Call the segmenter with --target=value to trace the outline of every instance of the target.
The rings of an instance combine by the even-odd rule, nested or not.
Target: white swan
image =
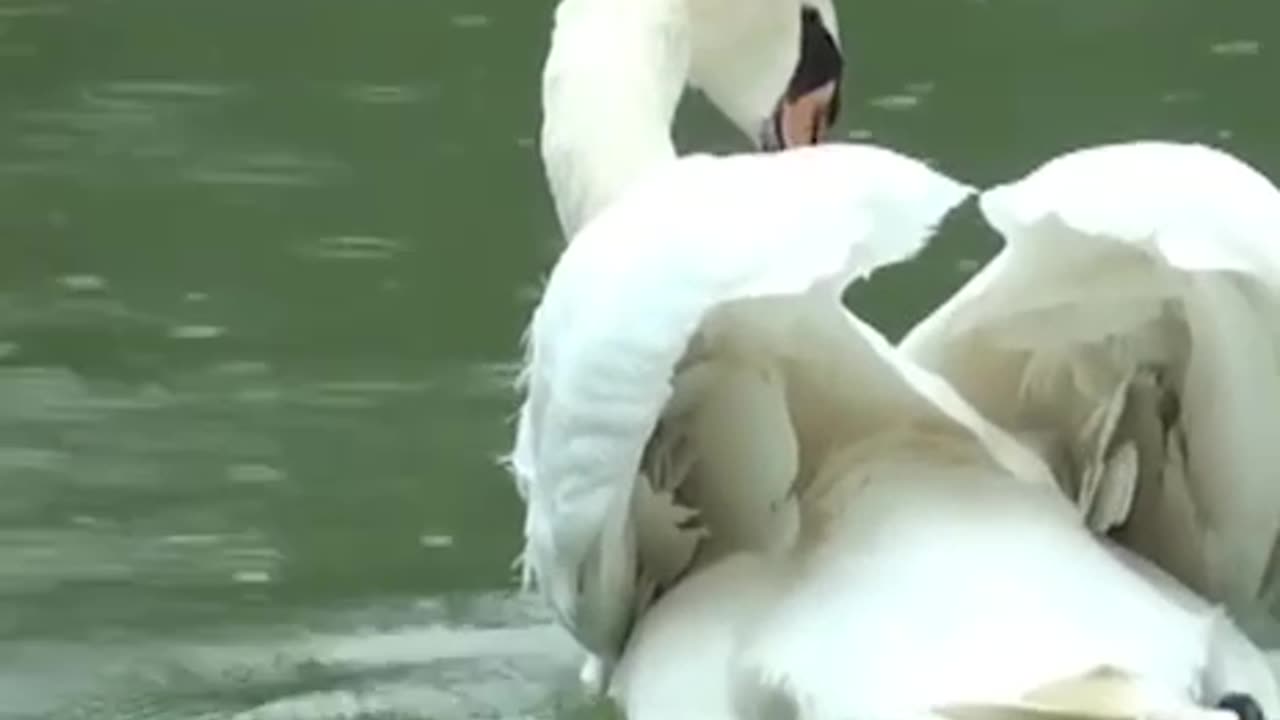
[[[766,147],[788,147],[817,141],[838,112],[840,78],[843,67],[835,11],[831,0],[561,0],[556,10],[550,48],[543,67],[541,153],[551,192],[566,240],[641,176],[677,158],[670,131],[676,108],[686,85],[700,89],[739,129]]]
[[[985,478],[1049,479],[1044,465],[974,413],[943,384],[899,361],[876,334],[801,290],[833,268],[865,272],[911,253],[912,244],[856,243],[844,249],[871,252],[842,265],[820,241],[816,255],[791,267],[777,246],[749,256],[772,267],[733,265],[704,276],[698,262],[723,262],[740,249],[715,245],[715,256],[684,257],[690,250],[638,239],[634,227],[686,240],[690,232],[731,235],[720,222],[738,212],[722,197],[717,214],[702,205],[717,182],[742,208],[814,192],[813,157],[783,173],[776,167],[674,162],[669,123],[684,82],[699,84],[747,132],[761,126],[793,142],[810,140],[835,102],[833,82],[777,104],[780,70],[796,66],[795,54],[726,52],[769,37],[789,18],[714,0],[563,1],[544,77],[543,155],[562,225],[570,236],[637,184],[651,188],[632,210],[605,227],[669,253],[650,256],[648,293],[598,283],[630,279],[628,259],[600,250],[568,276],[570,306],[601,303],[612,311],[589,313],[591,332],[569,331],[583,316],[564,309],[531,337],[530,387],[512,460],[528,509],[525,560],[567,628],[606,662],[625,659],[614,689],[637,717],[668,717],[677,703],[718,713],[743,698],[787,699],[819,715],[867,693],[840,691],[819,671],[832,655],[787,656],[753,650],[816,635],[787,631],[815,620],[786,608],[825,597],[812,589],[830,583],[852,598],[868,587],[881,587],[883,597],[912,594],[875,574],[846,574],[842,564],[812,561],[824,555],[806,536],[823,530],[837,537],[858,514],[844,507],[805,500],[822,494],[808,489],[840,449],[874,435],[888,423],[922,424],[960,444],[965,463],[938,460],[937,471],[968,478],[978,496]],[[1210,698],[1221,689],[1251,691],[1270,710],[1275,707],[1275,689],[1254,648],[1199,600],[1179,609],[1177,585],[1161,579],[1162,593],[1120,565],[1123,560],[1081,540],[1080,527],[1064,520],[1051,491],[1024,502],[1013,492],[1004,501],[1064,535],[1051,543],[1069,560],[1046,574],[1074,587],[1083,573],[1121,573],[1102,606],[1139,609],[1138,618],[1116,610],[1090,626],[1078,657],[1111,659],[1146,684],[1142,707]],[[1022,675],[1010,660],[1026,642],[992,664],[978,663],[965,684],[933,682],[933,700],[1009,699],[1022,679],[1049,680],[1069,663],[1031,664]],[[756,634],[732,602],[752,610],[750,585],[795,579],[777,554],[788,549],[815,564],[810,587],[755,606],[771,620]],[[985,554],[989,573],[1030,571],[989,548],[1014,534],[972,532],[973,541],[956,545],[952,560]],[[899,240],[918,239],[918,221],[942,210],[936,203],[914,208],[882,199],[880,222],[904,222],[913,230]],[[832,229],[805,215],[805,196],[786,225],[773,216],[776,237],[809,238]],[[929,483],[896,485],[879,501],[883,507],[930,506]],[[839,368],[882,393],[848,394],[821,386],[822,368]],[[779,349],[814,342],[797,328],[815,332],[826,322],[832,345],[799,362]],[[699,16],[728,9],[741,33],[699,35]],[[1067,604],[1030,604],[1024,611],[1041,630],[1071,615]],[[920,564],[939,544],[904,542],[894,572]],[[857,645],[873,665],[877,653],[902,652],[833,633],[825,649]],[[730,301],[780,289],[801,296],[765,308]],[[918,608],[878,617],[874,607],[856,613],[863,623],[915,619]],[[826,11],[799,15],[798,30],[835,27]],[[671,609],[708,602],[721,623],[692,623],[698,612]],[[645,214],[674,212],[674,226],[643,225]],[[699,694],[669,693],[667,668]],[[919,538],[919,525],[896,526],[889,512],[886,532]],[[676,290],[676,314],[647,316]],[[743,57],[760,61],[772,74],[725,62]],[[1161,631],[1123,633],[1145,616]],[[945,593],[954,576],[923,572]],[[855,537],[839,543],[839,554],[862,550]],[[835,514],[819,522],[812,513],[822,507]],[[683,190],[685,205],[671,203],[676,190]],[[902,461],[890,451],[875,462]],[[798,307],[813,326],[790,315]],[[722,693],[732,678],[748,680]],[[706,644],[690,640],[710,631]]]
[[[818,142],[839,112],[839,90],[843,67],[836,16],[831,0],[562,0],[557,7],[549,51],[543,68],[541,150],[544,166],[566,241],[629,187],[678,159],[670,132],[676,106],[686,86],[698,88],[742,131],[768,150]],[[583,669],[583,681],[598,688],[608,669],[590,659]],[[521,495],[527,499],[526,482],[516,473]]]
[[[1146,142],[1089,149],[1058,158],[1016,183],[985,193],[981,210],[1007,241],[1004,250],[960,291],[908,334],[901,345],[915,360],[943,375],[987,417],[1039,446],[1062,484],[1097,531],[1107,532],[1209,598],[1227,604],[1238,618],[1275,631],[1274,608],[1280,568],[1280,431],[1273,422],[1280,407],[1280,191],[1257,172],[1224,153],[1198,146]]]
[[[526,560],[561,619],[584,644],[607,659],[620,658],[611,688],[630,718],[817,718],[963,716],[977,703],[1015,702],[1042,686],[1108,666],[1123,670],[1131,714],[1176,710],[1232,692],[1248,693],[1270,714],[1280,709],[1280,696],[1263,657],[1225,617],[1146,565],[1097,542],[1036,455],[979,416],[940,379],[919,369],[841,306],[840,293],[852,279],[916,254],[930,228],[969,191],[909,159],[872,147],[830,146],[767,156],[686,159],[646,178],[587,225],[557,263],[530,328],[526,388],[513,463],[528,493]],[[698,518],[674,506],[673,495],[698,506]]]

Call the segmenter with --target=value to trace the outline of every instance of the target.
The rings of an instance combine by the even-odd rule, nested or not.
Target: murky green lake
[[[239,720],[563,716],[574,703],[575,655],[538,605],[516,594],[511,564],[519,545],[521,507],[495,459],[510,443],[508,375],[535,291],[560,245],[537,159],[537,77],[551,10],[550,0],[0,0],[0,718],[230,718]],[[941,169],[980,184],[1015,177],[1049,156],[1082,144],[1143,137],[1203,140],[1231,150],[1280,178],[1280,3],[1264,0],[862,0],[840,3],[850,64],[843,132],[934,160]],[[854,296],[872,319],[895,334],[975,270],[995,245],[989,237],[964,230],[913,267],[886,273]],[[677,133],[685,147],[742,148],[726,125],[693,103]]]

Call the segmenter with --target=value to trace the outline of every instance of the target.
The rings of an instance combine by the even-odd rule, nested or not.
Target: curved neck
[[[562,0],[556,12],[551,45],[543,70],[541,149],[543,163],[562,229],[567,240],[618,195],[651,168],[676,156],[670,128],[688,73],[690,49],[685,0]]]

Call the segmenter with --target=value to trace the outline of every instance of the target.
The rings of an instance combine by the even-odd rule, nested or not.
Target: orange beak
[[[834,82],[830,82],[791,101],[784,101],[779,108],[778,117],[779,134],[782,146],[786,148],[818,143],[825,139],[831,120],[831,109],[835,100],[836,86]]]
[[[838,111],[838,86],[836,81],[831,81],[794,98],[784,98],[763,130],[760,142],[762,149],[771,151],[821,143],[825,139]]]

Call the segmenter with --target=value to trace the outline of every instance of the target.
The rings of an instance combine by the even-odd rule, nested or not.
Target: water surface
[[[570,712],[574,657],[541,608],[515,593],[511,564],[518,547],[520,507],[495,458],[510,442],[509,366],[536,290],[560,243],[537,163],[537,78],[550,2],[359,0],[116,0],[105,2],[7,0],[0,13],[0,717],[114,719],[558,716]],[[841,7],[851,68],[842,134],[908,151],[976,184],[1014,177],[1053,154],[1087,143],[1146,137],[1201,140],[1229,149],[1279,177],[1280,6],[1261,0],[866,0]],[[974,271],[995,246],[991,238],[962,222],[917,265],[885,273],[852,297],[881,326],[896,334]],[[694,103],[682,116],[678,136],[685,147],[742,148],[725,124]]]

